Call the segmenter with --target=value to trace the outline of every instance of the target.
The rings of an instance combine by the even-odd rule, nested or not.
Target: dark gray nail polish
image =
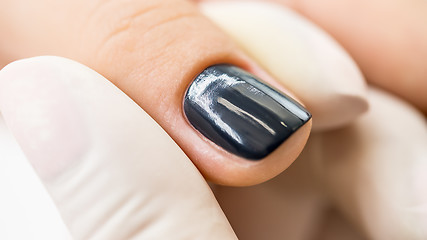
[[[284,141],[311,118],[310,113],[294,100],[263,83],[251,74],[235,66],[222,64],[209,67],[197,76],[188,88],[184,100],[184,112],[191,125],[207,138],[227,151],[244,158],[252,160],[258,160],[263,158],[273,151]]]

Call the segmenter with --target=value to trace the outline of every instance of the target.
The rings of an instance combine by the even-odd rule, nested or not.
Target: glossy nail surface
[[[191,125],[207,138],[224,149],[238,156],[251,160],[258,160],[264,158],[278,147],[284,141],[312,117],[301,105],[289,97],[268,86],[249,73],[235,66],[222,64],[209,67],[199,74],[191,84],[186,92],[184,100],[184,112]]]

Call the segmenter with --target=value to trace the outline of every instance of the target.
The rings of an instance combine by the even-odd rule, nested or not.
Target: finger
[[[14,62],[0,72],[0,107],[7,123],[23,150],[41,178],[56,204],[64,221],[75,239],[234,239],[234,234],[205,181],[191,162],[161,128],[152,119],[124,94],[97,73],[73,61],[56,57],[41,57]]]
[[[374,84],[403,97],[422,110],[427,113],[427,96],[424,92],[427,88],[427,70],[425,62],[427,55],[427,30],[425,26],[427,19],[427,2],[420,0],[397,0],[387,1],[381,0],[369,1],[348,0],[300,1],[276,0],[290,5],[322,27],[335,37],[349,52],[361,68],[367,79]]]
[[[72,239],[69,234],[51,200],[48,196],[40,181],[26,160],[24,155],[5,124],[0,114],[0,187],[1,191],[0,206],[0,239]]]
[[[162,126],[179,145],[207,178],[216,182],[229,185],[249,185],[264,181],[278,174],[290,165],[303,148],[311,127],[310,115],[298,104],[289,98],[272,90],[239,69],[244,69],[260,77],[282,91],[288,91],[272,79],[236,48],[231,40],[200,14],[194,5],[185,0],[115,1],[101,1],[94,6],[86,1],[63,1],[54,2],[48,1],[34,3],[28,0],[28,5],[11,1],[1,4],[15,14],[8,14],[10,24],[0,30],[10,36],[6,41],[10,54],[16,56],[53,53],[79,60],[105,76],[125,92]],[[227,66],[207,68],[220,63],[231,64],[241,68]],[[19,21],[25,17],[26,22]],[[186,108],[184,112],[183,101]]]
[[[313,150],[312,155],[318,163],[318,173],[331,196],[340,207],[365,233],[369,239],[427,239],[427,214],[426,207],[427,197],[425,172],[427,168],[427,125],[422,115],[406,103],[379,90],[370,90],[369,97],[371,108],[367,115],[358,120],[354,126],[345,129],[314,135],[308,149]]]
[[[335,41],[319,28],[292,11],[279,5],[263,2],[231,1],[221,1],[219,2],[205,2],[200,5],[204,13],[236,40],[239,45],[280,81],[295,93],[302,100],[313,115],[313,129],[318,130],[336,128],[350,123],[367,110],[366,92],[364,80],[356,65],[348,55]]]

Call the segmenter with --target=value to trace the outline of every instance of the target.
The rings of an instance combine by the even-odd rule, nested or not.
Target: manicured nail
[[[273,151],[311,118],[311,114],[298,103],[289,97],[267,85],[249,73],[235,66],[222,64],[209,67],[196,77],[187,90],[184,100],[184,112],[191,125],[207,138],[227,151],[241,157],[251,160],[258,160],[264,158]]]

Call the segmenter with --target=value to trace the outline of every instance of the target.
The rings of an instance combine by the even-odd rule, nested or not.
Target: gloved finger
[[[64,221],[73,237],[78,239],[235,239],[234,234],[203,177],[192,163],[156,122],[147,115],[141,108],[104,78],[92,70],[78,63],[58,57],[39,57],[14,62],[3,69],[0,73],[0,108],[7,123],[27,157],[38,173],[57,206]]]
[[[242,46],[245,51],[256,60],[278,80],[295,93],[304,103],[313,115],[313,130],[322,130],[341,127],[350,123],[367,110],[368,106],[366,99],[366,88],[363,77],[353,60],[337,42],[325,32],[301,16],[289,9],[279,5],[266,2],[246,1],[203,1],[200,5],[203,12]]]
[[[371,89],[369,93],[370,111],[352,126],[344,129],[313,135],[307,149],[311,151],[311,158],[317,161],[317,171],[330,196],[340,208],[366,235],[370,239],[427,239],[427,193],[426,189],[427,151],[427,125],[423,115],[407,103],[380,90]]]

